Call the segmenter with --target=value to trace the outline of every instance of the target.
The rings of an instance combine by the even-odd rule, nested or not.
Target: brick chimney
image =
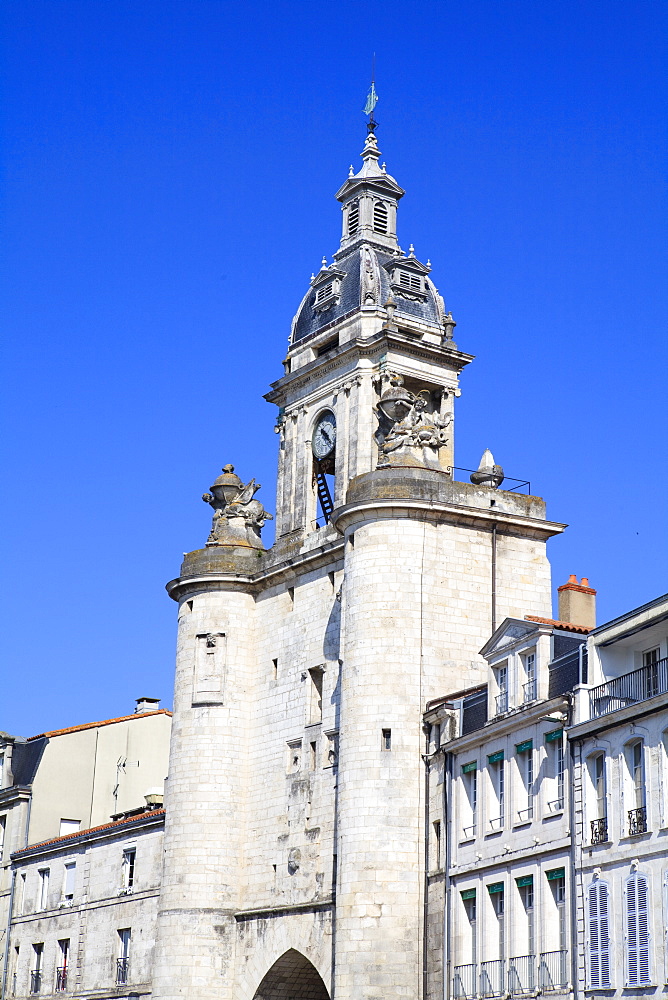
[[[567,583],[558,588],[558,620],[590,628],[594,628],[596,624],[596,590],[590,587],[588,578],[583,577],[579,583],[576,575],[571,574]]]

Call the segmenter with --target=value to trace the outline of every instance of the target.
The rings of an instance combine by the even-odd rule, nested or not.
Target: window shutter
[[[609,911],[608,888],[606,883],[598,880],[590,884],[588,895],[589,953],[590,987],[594,989],[608,988],[610,983]]]
[[[634,874],[626,881],[627,939],[627,985],[633,987],[646,985],[650,984],[649,965],[648,887],[646,877],[640,874]]]

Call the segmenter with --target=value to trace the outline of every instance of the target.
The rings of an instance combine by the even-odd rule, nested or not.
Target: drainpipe
[[[569,793],[570,860],[570,873],[569,884],[570,908],[571,974],[574,1000],[578,998],[578,973],[577,956],[578,952],[577,929],[576,871],[576,842],[575,787],[575,744],[568,739],[570,768]],[[572,722],[574,706],[573,694],[568,694],[568,723]],[[582,663],[582,647],[580,647],[580,666]]]
[[[15,889],[17,873],[15,869],[12,873],[12,879],[9,899],[8,916],[6,931],[6,937],[3,966],[2,981],[0,991],[0,1000],[5,1000],[10,950],[10,936],[11,930]]]
[[[496,575],[497,553],[497,525],[495,522],[492,527],[491,578],[491,612],[492,634],[496,629]]]
[[[422,1000],[427,1000],[428,980],[427,964],[428,956],[428,926],[429,860],[429,824],[430,820],[429,799],[430,782],[429,777],[430,768],[429,737],[430,726],[428,724],[424,726],[426,744],[423,759],[425,768],[424,787],[425,804],[424,837],[424,872],[423,895],[423,928],[422,965]]]
[[[444,750],[444,763],[443,800],[443,820],[445,839],[444,897],[443,918],[443,990],[444,1000],[449,1000],[450,994],[450,983],[451,961],[449,934],[449,930],[451,922],[451,903],[450,880],[452,830],[451,818],[448,812],[451,795],[452,773],[452,754]]]

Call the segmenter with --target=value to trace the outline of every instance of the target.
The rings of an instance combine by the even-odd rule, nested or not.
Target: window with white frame
[[[74,898],[74,894],[76,875],[76,862],[72,862],[64,865],[63,890],[63,900],[70,903]]]
[[[496,710],[496,714],[502,714],[508,711],[509,704],[508,695],[508,664],[506,662],[495,668],[494,673],[497,691],[495,704]]]
[[[477,966],[478,936],[477,903],[475,888],[461,890],[461,916],[458,949],[456,957],[458,963],[453,968],[453,996],[461,998],[477,997],[478,993],[478,970]]]
[[[477,762],[470,762],[462,765],[461,785],[462,793],[460,801],[461,833],[463,839],[470,839],[474,837],[477,831],[478,782]]]
[[[625,887],[626,953],[626,987],[640,987],[650,985],[650,943],[648,893],[648,879],[641,873],[635,872],[626,880]]]
[[[644,686],[643,697],[648,698],[656,696],[660,692],[659,677],[659,666],[660,650],[658,646],[642,652],[643,676]]]
[[[129,978],[130,949],[131,945],[131,928],[123,928],[118,930],[118,944],[116,976],[116,985],[127,985]]]
[[[644,745],[642,740],[638,739],[627,744],[624,749],[624,754],[626,766],[626,798],[627,828],[626,833],[630,836],[646,833],[648,829],[647,818],[645,772]]]
[[[609,838],[608,833],[607,801],[606,766],[606,755],[604,751],[597,751],[588,758],[587,763],[590,789],[589,800],[589,823],[590,843],[594,845],[607,842]]]
[[[505,759],[503,749],[488,756],[488,765],[490,793],[489,824],[490,831],[497,831],[503,828],[505,820]]]
[[[592,989],[606,989],[611,987],[610,897],[608,883],[599,879],[594,879],[589,885],[587,891],[587,927],[588,949],[588,986]]]
[[[122,887],[128,889],[134,887],[135,876],[136,848],[129,848],[123,851],[122,868]]]
[[[37,909],[41,911],[46,909],[48,904],[48,896],[49,886],[50,870],[48,869],[40,869],[38,872],[38,884]]]
[[[548,812],[558,812],[564,809],[565,805],[565,755],[563,730],[559,729],[545,734],[545,740],[548,757],[550,778],[551,778],[549,796],[547,806]]]
[[[7,818],[6,814],[1,816],[0,817],[0,864],[4,857],[4,847],[5,843],[7,822]]]
[[[505,901],[504,884],[501,882],[488,885],[488,891],[494,916],[496,921],[496,927],[489,942],[492,955],[495,955],[496,959],[501,960],[505,959]]]
[[[526,943],[526,956],[536,956],[536,930],[534,884],[532,875],[517,877],[516,882],[522,906],[523,924],[521,929],[520,940]]]
[[[523,699],[524,703],[531,702],[537,698],[536,657],[535,651],[531,651],[523,656],[523,661],[525,677],[525,681],[523,687]]]
[[[517,821],[521,823],[528,822],[533,818],[534,808],[534,783],[535,779],[534,766],[534,755],[533,740],[530,739],[516,745],[516,763],[520,778],[520,786],[518,800]]]

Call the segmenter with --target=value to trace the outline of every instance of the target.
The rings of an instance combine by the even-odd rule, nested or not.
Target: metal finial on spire
[[[372,79],[371,84],[363,111],[364,114],[369,116],[369,120],[367,124],[367,132],[374,133],[378,123],[374,118],[373,112],[378,101],[378,96],[375,89],[375,54],[374,52],[372,63]]]

